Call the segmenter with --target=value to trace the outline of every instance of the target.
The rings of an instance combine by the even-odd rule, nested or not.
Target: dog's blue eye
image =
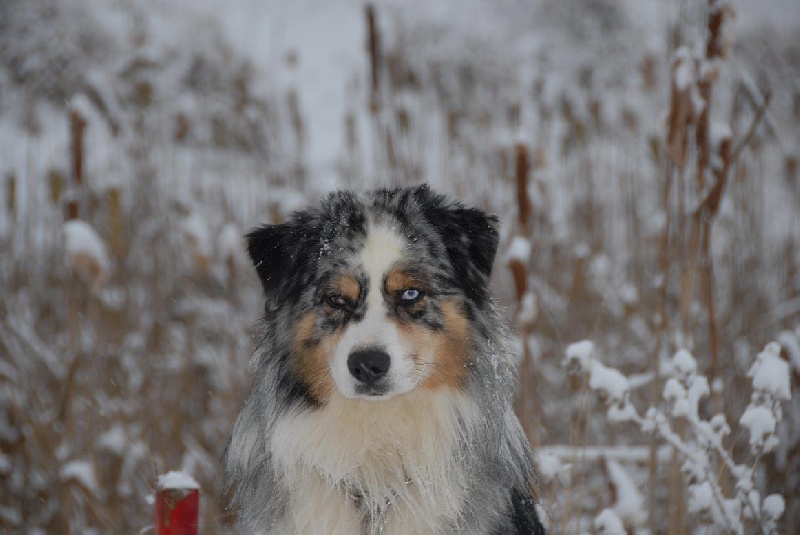
[[[410,288],[404,291],[401,296],[401,300],[407,303],[413,302],[419,299],[422,295],[420,291],[416,289]]]

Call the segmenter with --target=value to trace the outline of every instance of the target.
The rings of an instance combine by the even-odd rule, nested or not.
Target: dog
[[[516,360],[507,343],[507,330],[490,297],[489,281],[499,239],[497,218],[422,187],[382,189],[363,194],[336,191],[316,206],[293,213],[285,223],[258,227],[247,235],[247,248],[264,289],[263,336],[251,362],[252,388],[235,423],[224,457],[224,486],[238,517],[238,531],[250,534],[545,534],[536,509],[532,452],[512,407],[516,381]]]

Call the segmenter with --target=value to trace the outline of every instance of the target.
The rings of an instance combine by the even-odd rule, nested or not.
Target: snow
[[[709,481],[703,481],[702,483],[691,485],[689,487],[689,498],[687,502],[689,512],[693,514],[702,513],[710,510],[713,504],[713,491]]]
[[[568,363],[574,361],[584,370],[588,369],[590,359],[594,350],[594,344],[589,340],[584,340],[579,342],[573,343],[567,346],[565,353]]]
[[[568,345],[565,351],[565,365],[576,365],[582,370],[589,373],[589,387],[601,393],[608,403],[624,401],[630,388],[627,378],[617,370],[606,366],[601,362],[593,357],[594,346],[591,341],[585,340]],[[621,413],[616,412],[615,416],[619,417]]]
[[[589,385],[591,389],[599,391],[604,395],[606,399],[613,401],[620,401],[624,399],[629,389],[627,378],[622,373],[615,369],[607,367],[595,359],[591,364]]]
[[[740,424],[747,428],[750,433],[750,445],[758,447],[763,446],[767,452],[773,448],[767,447],[772,443],[769,438],[774,435],[776,428],[776,421],[771,410],[763,406],[750,406],[742,415],[740,419]]]
[[[671,407],[670,415],[690,424],[681,436],[676,433],[667,415],[655,406],[648,408],[645,418],[641,418],[620,386],[614,392],[614,385],[619,381],[605,378],[612,372],[621,375],[620,381],[628,382],[624,375],[600,363],[593,352],[593,347],[584,341],[567,347],[567,362],[576,364],[590,376],[590,386],[599,392],[609,407],[607,415],[610,422],[633,421],[646,433],[656,432],[683,457],[682,472],[688,480],[689,512],[733,532],[741,533],[743,519],[757,520],[764,533],[775,533],[777,522],[768,515],[760,516],[760,492],[755,486],[753,467],[735,462],[730,452],[723,444],[723,438],[732,432],[723,413],[706,420],[699,415],[699,401],[710,393],[707,377],[697,374],[697,361],[688,351],[680,350],[674,356],[671,363],[674,375],[664,385],[663,398]],[[774,380],[775,376],[786,377],[774,371],[779,364],[789,366],[780,357],[780,345],[771,342],[758,356],[750,374],[753,381],[753,395],[739,422],[750,434],[750,454],[757,459],[776,448],[779,442],[776,431],[782,417],[781,400],[784,385]],[[617,490],[618,502],[613,508],[616,518],[624,519],[629,526],[645,522],[644,501],[635,485],[616,460],[607,460],[609,478]],[[736,494],[729,499],[709,463],[712,454],[720,456],[728,474],[736,480]],[[776,501],[770,504],[774,513],[781,514],[783,505]]]
[[[711,391],[715,393],[715,394],[719,394],[723,392],[724,388],[724,382],[721,378],[717,377],[712,381],[711,387]]]
[[[791,399],[789,364],[780,357],[780,345],[774,342],[767,345],[763,351],[758,354],[756,361],[748,372],[747,376],[752,379],[753,389],[765,392],[778,399],[785,401]]]
[[[772,494],[764,499],[762,506],[762,513],[776,520],[782,516],[785,508],[785,501],[782,495],[776,494]]]
[[[72,98],[69,102],[69,108],[82,118],[85,120],[94,113],[94,108],[86,95],[82,93]]]
[[[199,484],[189,475],[183,472],[177,471],[171,471],[158,477],[158,489],[199,489]]]
[[[364,70],[364,4],[356,0],[340,0],[336,2],[316,2],[312,0],[295,0],[291,2],[240,0],[234,9],[222,8],[213,0],[179,0],[171,3],[171,16],[157,31],[166,35],[173,34],[176,21],[183,12],[198,14],[210,24],[220,24],[231,39],[234,49],[268,74],[270,88],[284,94],[296,90],[303,120],[307,122],[307,158],[318,175],[311,184],[316,190],[325,191],[335,187],[334,166],[342,151],[342,129],[348,82],[354,78],[364,83],[358,75]],[[294,67],[287,69],[286,58],[290,55],[297,57]],[[192,32],[190,26],[177,34]]]
[[[124,430],[121,426],[115,426],[110,429],[99,436],[98,441],[98,446],[102,448],[117,454],[122,455],[126,448],[127,440]]]
[[[94,276],[101,277],[108,272],[110,265],[109,257],[105,243],[92,226],[82,220],[69,220],[63,224],[64,246],[68,258],[77,269],[91,272]]]
[[[706,100],[704,98],[700,92],[697,86],[692,86],[690,93],[690,98],[693,109],[694,116],[700,116],[703,112],[707,104]]]
[[[731,140],[733,136],[731,127],[729,123],[720,121],[715,121],[710,124],[709,133],[710,142],[713,147],[718,147],[724,141]]]
[[[646,516],[645,512],[646,508],[645,499],[639,491],[636,484],[628,473],[623,468],[619,462],[611,460],[607,460],[607,467],[610,481],[613,483],[616,491],[616,502],[613,506],[613,510],[619,518],[631,525],[640,525],[646,520]]]
[[[697,369],[697,363],[693,356],[687,350],[679,350],[673,357],[672,362],[673,366],[679,377],[685,379],[695,374]]]
[[[506,255],[506,262],[518,261],[527,266],[530,257],[531,249],[530,241],[525,238],[516,235],[512,240],[508,247]]]
[[[639,301],[639,295],[638,291],[634,285],[630,284],[625,284],[620,288],[619,295],[624,304],[631,306],[636,305]]]
[[[724,414],[716,414],[709,422],[712,430],[715,434],[721,437],[729,435],[731,431],[726,418]]]
[[[647,463],[650,455],[650,446],[629,445],[613,446],[590,446],[578,447],[559,445],[547,445],[537,448],[537,457],[554,456],[563,466],[575,462],[597,462],[607,460],[613,460],[628,463]],[[657,458],[659,462],[667,462],[671,457],[673,450],[670,446],[662,445],[657,448]]]
[[[546,452],[538,452],[537,459],[538,475],[542,477],[544,481],[550,481],[555,479],[560,474],[563,469],[558,457],[552,452],[544,451]]]
[[[682,384],[675,378],[671,378],[664,384],[663,394],[663,398],[668,401],[674,402],[685,398],[687,394],[686,390]]]
[[[200,255],[207,258],[212,256],[213,248],[213,243],[210,237],[211,235],[206,219],[197,213],[192,213],[183,221],[183,231],[193,251]]]
[[[60,251],[61,204],[49,201],[46,181],[51,171],[69,177],[69,107],[87,117],[86,191],[91,209],[82,213],[96,241],[87,251],[84,235],[70,253],[66,228],[63,247],[75,268],[99,278],[120,267],[97,300],[79,301],[77,343],[98,366],[80,366],[70,412],[102,435],[72,436],[58,463],[81,451],[125,452],[120,496],[144,496],[147,482],[138,477],[155,460],[177,458],[192,437],[151,443],[147,407],[127,397],[178,370],[182,355],[211,355],[210,393],[222,387],[226,397],[213,395],[208,415],[184,430],[203,437],[191,456],[224,441],[236,395],[246,390],[241,362],[250,348],[249,327],[262,309],[252,272],[222,290],[215,280],[187,280],[171,273],[174,242],[141,237],[183,234],[208,260],[244,260],[242,234],[256,222],[275,221],[323,191],[342,186],[369,187],[400,181],[374,156],[384,150],[374,124],[402,108],[420,128],[398,144],[398,155],[421,166],[414,176],[501,214],[506,229],[514,228],[514,192],[498,163],[516,139],[531,143],[533,168],[529,185],[537,214],[534,234],[508,241],[515,229],[503,233],[503,258],[528,264],[531,289],[514,308],[507,298],[508,269],[496,269],[496,294],[520,325],[540,321],[532,344],[545,443],[539,469],[559,485],[575,470],[587,469],[586,492],[573,502],[581,529],[559,526],[562,489],[543,489],[556,531],[585,532],[604,503],[593,486],[602,480],[597,465],[612,457],[632,476],[642,476],[649,451],[635,425],[609,426],[599,410],[584,410],[588,396],[566,389],[568,379],[553,357],[568,336],[598,337],[566,348],[567,357],[587,371],[590,386],[608,398],[608,421],[639,421],[635,403],[649,401],[648,388],[628,394],[655,376],[649,360],[678,323],[674,317],[657,319],[650,281],[668,285],[665,295],[672,298],[679,280],[652,264],[659,250],[651,246],[671,216],[657,203],[664,162],[650,162],[645,145],[664,143],[659,114],[669,99],[669,28],[681,29],[681,42],[691,43],[703,2],[680,9],[657,0],[545,1],[529,3],[385,0],[375,3],[386,53],[398,53],[419,78],[419,88],[385,95],[381,117],[368,112],[363,1],[279,0],[139,0],[106,3],[66,0],[48,4],[82,8],[92,15],[88,28],[110,36],[102,60],[86,65],[83,91],[45,103],[27,96],[0,65],[0,237],[10,241],[14,262],[0,264],[10,315],[0,334],[15,360],[0,364],[0,391],[17,395],[28,376],[39,391],[10,402],[37,408],[62,397],[59,389],[47,393],[47,384],[62,385],[69,363],[64,357],[70,333],[58,328],[61,288],[42,294],[38,283],[56,281],[47,254]],[[207,107],[230,99],[233,67],[244,57],[253,69],[248,91],[282,125],[288,94],[296,93],[307,138],[296,154],[282,126],[268,132],[265,144],[276,145],[276,155],[209,147],[208,118],[235,114],[224,103],[210,112]],[[769,220],[768,233],[742,240],[741,258],[753,238],[766,258],[780,258],[775,245],[796,243],[796,219],[782,174],[783,159],[747,150],[742,153],[742,172],[758,157],[761,180],[731,181],[732,195],[742,194],[741,184],[757,184]],[[785,283],[761,262],[746,286],[771,308],[761,327],[743,334],[736,325],[756,325],[727,293],[720,294],[720,318],[730,318],[719,342],[723,356],[735,337],[758,341],[772,326],[793,329],[798,306],[782,302]],[[678,358],[659,378],[672,382],[664,392],[674,407],[642,423],[667,427],[673,414],[694,417],[708,386],[695,375],[707,366],[709,354]],[[770,18],[792,49],[798,18],[797,0],[739,1],[738,37]],[[707,106],[695,90],[697,76],[726,75],[727,65],[699,61],[697,48],[686,48],[674,55],[674,85],[690,92],[697,109]],[[712,143],[747,127],[748,101],[740,109],[715,100],[731,86],[723,78],[713,95]],[[773,357],[752,368],[759,404],[771,394],[788,400],[787,374]],[[211,77],[220,75],[223,89],[210,95],[185,90],[178,82],[195,56],[210,63]],[[160,101],[147,110],[130,103],[131,85],[118,74],[136,62],[148,64],[141,80],[153,82]],[[768,151],[797,137],[777,111],[788,92],[776,86],[766,125],[772,132],[760,142]],[[103,184],[121,186],[126,249],[121,256],[109,228]],[[24,455],[10,453],[0,461],[10,481],[39,470],[59,472],[45,457],[23,466]],[[358,183],[343,165],[345,111],[353,114],[358,142]],[[796,442],[795,418],[770,433],[756,410],[745,413],[763,442]],[[722,385],[751,364],[752,350],[723,369],[712,386],[727,401],[750,393]],[[735,66],[758,106],[769,82],[735,51]],[[737,243],[742,218],[734,214],[715,224],[715,248],[726,250]],[[686,431],[704,430],[692,452],[705,453],[717,436],[731,433],[726,422],[715,417]],[[184,114],[204,134],[180,144],[169,139],[173,114]],[[565,147],[571,136],[563,117],[562,102],[568,101],[579,124],[589,127],[577,149]],[[487,104],[486,121],[459,120],[457,140],[445,139],[447,114],[480,113]],[[656,59],[656,85],[642,92],[637,68],[646,53]],[[90,48],[92,35],[74,20],[56,21],[70,40]],[[500,89],[472,97],[461,88],[458,70]],[[576,263],[588,272],[589,300],[568,295]],[[797,334],[787,331],[779,336],[792,370],[800,370]],[[588,431],[573,448],[567,415],[585,414]],[[512,101],[521,102],[521,124],[508,129],[500,117]],[[110,323],[126,343],[118,363],[103,329]],[[627,107],[638,122],[640,133],[620,132],[618,113]],[[688,347],[705,347],[702,320],[683,334]],[[204,482],[215,468],[186,462],[177,465]],[[576,219],[584,193],[592,203],[592,229]],[[733,282],[727,260],[714,258],[721,288]],[[22,58],[42,72],[51,60],[36,50]],[[622,528],[613,509],[599,518],[608,533]],[[76,510],[69,529],[90,532],[80,519],[93,516]],[[240,114],[253,124],[265,118],[249,103]],[[631,244],[628,230],[640,224],[648,242]],[[769,53],[785,62],[784,79],[793,76],[790,53]],[[592,79],[582,88],[571,70],[584,69]],[[618,177],[632,176],[630,192],[615,188]],[[588,124],[593,98],[600,105],[597,124]],[[659,463],[678,450],[661,442]],[[117,139],[102,122],[110,120],[123,126]],[[140,219],[141,196],[156,207]],[[743,430],[727,406],[735,440]],[[765,33],[755,33],[765,50],[774,44]],[[57,492],[40,509],[58,509]],[[130,147],[139,143],[143,161],[132,157]],[[117,366],[113,386],[100,385]],[[393,70],[396,58],[386,55],[386,71]],[[105,482],[107,474],[98,462],[96,476]],[[129,507],[112,513],[132,519]],[[614,367],[640,374],[628,379]],[[531,258],[531,240],[536,238],[537,258]],[[20,264],[38,275],[18,274]],[[22,522],[45,525],[41,516]],[[608,359],[593,353],[608,347]],[[179,211],[168,204],[180,197]]]
[[[605,535],[626,535],[626,531],[622,522],[615,512],[610,509],[605,509],[594,519],[594,526],[598,534]]]
[[[533,292],[526,292],[523,296],[520,305],[519,313],[517,317],[520,324],[525,325],[531,324],[535,322],[538,316],[537,298]]]
[[[73,460],[64,464],[60,469],[59,474],[62,481],[76,481],[95,495],[100,495],[100,490],[95,473],[94,465],[90,462],[85,460]]]
[[[218,239],[218,248],[220,256],[225,259],[236,259],[241,257],[244,251],[244,241],[242,237],[242,231],[234,223],[226,223],[220,231]]]
[[[610,422],[618,422],[633,421],[637,420],[639,416],[634,406],[626,400],[621,403],[614,403],[609,406],[607,416]]]
[[[673,78],[676,88],[681,91],[687,90],[694,81],[694,63],[691,57],[691,52],[687,47],[682,47],[674,52],[675,64]]]
[[[585,259],[590,256],[592,251],[590,246],[587,244],[582,242],[575,245],[572,252],[576,259]]]

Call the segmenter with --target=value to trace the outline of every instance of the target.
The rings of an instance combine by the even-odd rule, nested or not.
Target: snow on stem
[[[746,522],[753,522],[766,534],[777,532],[777,523],[784,510],[783,496],[772,494],[762,501],[754,483],[754,475],[758,461],[778,445],[777,429],[782,416],[781,404],[790,399],[789,366],[780,356],[780,345],[771,343],[759,354],[747,375],[751,378],[753,390],[751,402],[739,420],[740,425],[749,430],[752,465],[737,464],[723,444],[723,438],[732,432],[723,414],[717,414],[707,421],[699,416],[698,405],[710,392],[707,378],[697,374],[697,361],[687,350],[679,350],[672,358],[673,375],[665,382],[662,397],[666,410],[651,406],[643,418],[629,400],[629,379],[616,369],[605,366],[597,359],[594,344],[586,340],[569,345],[565,352],[564,364],[589,376],[588,387],[598,393],[608,407],[607,417],[613,422],[632,421],[644,432],[655,434],[678,451],[685,459],[682,469],[686,478],[692,513],[730,533],[743,534]],[[735,496],[727,499],[720,483],[721,475],[711,462],[713,455],[717,456],[735,481]],[[596,518],[596,527],[604,532],[614,532],[618,518],[609,509]],[[684,419],[694,435],[685,439],[672,430],[671,419]]]

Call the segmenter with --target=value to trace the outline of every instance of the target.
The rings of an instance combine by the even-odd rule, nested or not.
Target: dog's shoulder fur
[[[264,289],[265,307],[261,341],[252,361],[253,386],[237,419],[225,455],[225,481],[243,533],[408,533],[544,534],[536,511],[531,450],[512,407],[516,378],[516,359],[507,346],[507,331],[489,296],[489,279],[498,244],[497,219],[419,186],[357,195],[348,191],[331,194],[320,205],[296,213],[284,223],[260,227],[247,236],[249,251]],[[384,355],[392,364],[367,386],[352,361],[365,346]]]

